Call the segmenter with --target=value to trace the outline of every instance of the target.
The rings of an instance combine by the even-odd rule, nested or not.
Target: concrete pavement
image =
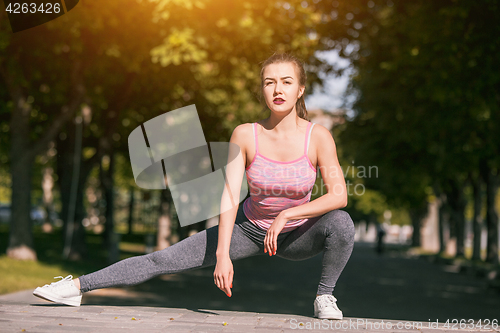
[[[21,332],[82,332],[109,333],[138,332],[143,333],[166,332],[238,332],[287,333],[300,331],[315,332],[341,331],[346,332],[448,332],[500,332],[491,328],[491,324],[488,328],[461,329],[458,325],[455,329],[445,327],[445,323],[408,321],[367,318],[345,318],[341,321],[335,320],[321,320],[306,316],[266,313],[230,311],[206,309],[191,309],[137,306],[112,306],[84,305],[77,307],[63,306],[44,301],[32,296],[32,289],[12,294],[0,296],[0,333]]]
[[[60,306],[34,297],[31,290],[0,296],[0,333],[21,332],[240,332],[324,332],[333,331],[360,332],[500,332],[494,321],[500,318],[500,297],[497,291],[488,288],[484,281],[473,276],[453,272],[447,267],[395,252],[388,252],[381,256],[377,255],[370,244],[356,243],[352,256],[339,280],[334,293],[346,317],[341,321],[320,320],[313,318],[313,302],[321,267],[321,255],[299,262],[287,261],[278,257],[256,256],[233,262],[235,272],[233,297],[229,298],[213,285],[213,267],[159,277],[134,287],[96,290],[84,295],[82,307]],[[445,321],[449,319],[450,323],[447,328]],[[460,328],[460,319],[465,320]]]

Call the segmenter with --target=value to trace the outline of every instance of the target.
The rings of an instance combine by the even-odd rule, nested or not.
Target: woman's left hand
[[[264,239],[264,252],[269,254],[270,256],[274,254],[275,256],[277,249],[277,238],[280,233],[285,225],[287,221],[284,217],[283,211],[276,218],[268,229],[266,235]]]

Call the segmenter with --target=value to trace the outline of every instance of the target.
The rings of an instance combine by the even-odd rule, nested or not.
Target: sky
[[[352,72],[352,70],[348,68],[341,77],[337,77],[333,74],[328,76],[323,73],[320,73],[320,77],[325,79],[323,90],[317,88],[309,87],[309,89],[313,89],[313,93],[307,96],[305,101],[307,109],[314,109],[319,108],[328,111],[332,111],[338,108],[344,107],[345,109],[350,110],[353,98],[350,96],[346,98],[345,92],[349,82],[349,76]],[[332,51],[318,52],[318,57],[325,60],[331,64],[335,64],[339,67],[345,68],[349,66],[349,61],[340,58],[337,51],[331,50]]]

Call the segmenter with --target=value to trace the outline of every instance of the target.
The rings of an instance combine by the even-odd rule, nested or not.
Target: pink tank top
[[[258,227],[262,229],[267,230],[280,212],[286,209],[306,203],[310,201],[312,189],[315,183],[317,173],[307,155],[312,127],[315,125],[309,122],[306,132],[306,138],[304,146],[304,153],[300,158],[287,162],[276,161],[268,158],[260,154],[258,150],[258,143],[256,127],[257,123],[253,123],[256,152],[252,161],[246,169],[246,174],[249,185],[250,197],[245,200],[243,204],[243,211],[247,218]],[[282,232],[291,231],[309,220],[307,219],[289,220],[282,230]]]

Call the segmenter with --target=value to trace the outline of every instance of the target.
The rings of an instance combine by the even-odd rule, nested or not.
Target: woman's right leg
[[[216,264],[216,253],[218,241],[218,224],[189,237],[163,250],[140,256],[132,257],[118,262],[93,273],[79,277],[81,291],[85,292],[96,289],[117,286],[128,286],[138,284],[159,275],[176,273],[192,269],[207,267]],[[232,261],[259,254],[264,254],[256,243],[249,238],[240,228],[239,223],[246,219],[241,209],[243,205],[240,205],[232,233],[229,253]]]

